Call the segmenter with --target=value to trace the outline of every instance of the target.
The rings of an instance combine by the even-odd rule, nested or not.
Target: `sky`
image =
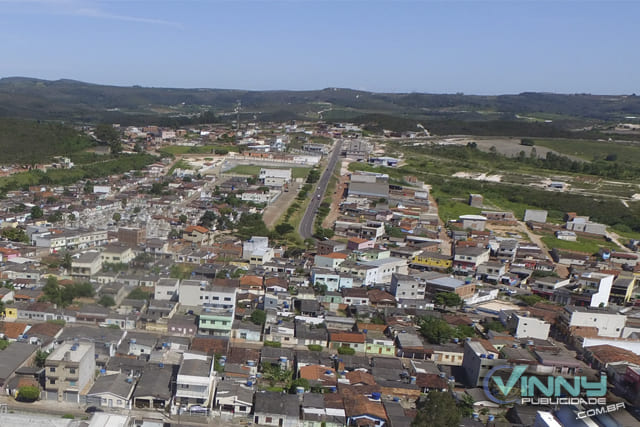
[[[0,0],[0,77],[21,76],[54,80],[64,78],[94,83],[132,86],[269,90],[281,89],[298,90],[338,87],[380,92],[408,92],[486,94],[501,94],[534,91],[569,93],[616,94],[640,93],[640,2],[545,0],[461,1],[291,0],[287,1],[207,0]]]

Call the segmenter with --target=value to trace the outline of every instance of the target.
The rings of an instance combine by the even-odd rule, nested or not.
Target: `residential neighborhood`
[[[528,210],[522,215],[495,209],[479,194],[469,193],[469,205],[478,211],[445,221],[429,184],[398,170],[406,159],[385,155],[384,147],[355,124],[295,122],[177,129],[115,126],[126,151],[139,144],[159,160],[138,170],[65,185],[38,185],[8,192],[0,202],[0,308],[0,382],[3,392],[0,409],[38,412],[48,407],[87,419],[87,425],[209,425],[410,427],[420,416],[426,396],[438,392],[461,416],[463,426],[637,425],[640,382],[640,256],[633,245],[612,245],[606,226],[575,212],[564,212],[563,221],[552,222],[544,210]],[[593,408],[589,403],[522,405],[491,397],[488,385],[496,368],[524,366],[526,374],[544,383],[549,378],[596,382],[606,377],[605,401],[617,409],[589,416],[592,424],[569,424]],[[597,252],[571,251],[561,243],[582,238],[599,242]],[[302,239],[298,234],[301,217],[309,212],[315,219],[314,238]],[[328,158],[338,146],[340,158],[337,170],[324,169]],[[197,150],[232,134],[225,147]],[[318,208],[306,210],[312,199],[322,200]],[[324,172],[331,178],[323,188],[320,184]]]

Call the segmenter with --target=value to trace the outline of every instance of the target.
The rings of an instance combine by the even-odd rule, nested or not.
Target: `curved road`
[[[340,154],[342,141],[338,141],[334,146],[330,155],[328,163],[325,170],[319,180],[315,192],[311,194],[312,198],[304,214],[299,226],[299,234],[305,239],[312,237],[315,214],[317,209],[321,203],[327,188],[329,180],[334,171],[336,165]],[[316,197],[319,193],[320,198]]]

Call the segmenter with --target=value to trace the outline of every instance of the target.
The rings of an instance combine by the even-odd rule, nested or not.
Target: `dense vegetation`
[[[370,112],[420,119],[459,118],[482,121],[484,117],[512,120],[517,113],[554,115],[554,125],[560,119],[571,120],[577,117],[592,120],[609,120],[613,118],[640,114],[640,96],[595,96],[586,94],[568,95],[541,93],[523,93],[516,95],[490,96],[470,96],[461,94],[377,93],[333,88],[311,91],[252,91],[240,90],[121,87],[90,84],[68,80],[49,81],[25,78],[0,78],[0,116],[71,120],[79,122],[132,124],[151,123],[167,126],[181,126],[214,121],[218,118],[233,120],[232,115],[215,117],[214,113],[220,111],[233,111],[239,100],[245,111],[243,118],[264,121],[280,121],[293,120],[317,111],[319,103],[331,105],[333,110],[351,113],[351,117]],[[171,106],[171,114],[156,113],[158,106]],[[513,120],[514,125],[526,122]],[[428,129],[432,123],[423,123]],[[343,119],[335,115],[336,120]],[[415,123],[410,129],[415,130]]]
[[[71,127],[59,123],[55,123],[7,118],[0,118],[0,152],[2,152],[2,163],[7,164],[13,163],[30,165],[47,160],[56,155],[69,155],[89,147],[93,144],[89,137],[85,136]]]

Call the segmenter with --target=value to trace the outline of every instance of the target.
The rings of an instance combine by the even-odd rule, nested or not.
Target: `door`
[[[113,407],[113,399],[109,399],[108,402],[108,407],[111,408]]]

